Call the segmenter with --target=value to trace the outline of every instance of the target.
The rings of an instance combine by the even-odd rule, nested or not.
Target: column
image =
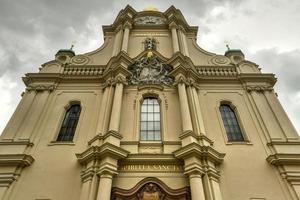
[[[110,121],[109,127],[109,131],[112,131],[119,132],[119,128],[121,113],[122,98],[123,94],[123,84],[122,82],[118,82],[116,85],[115,89],[115,93],[114,95],[112,111]]]
[[[100,180],[98,189],[98,193],[97,200],[110,200],[112,184],[112,175],[108,174],[104,174],[100,175]]]
[[[80,200],[87,200],[89,196],[90,182],[90,180],[86,180],[86,181],[82,183],[82,186],[80,196]]]
[[[112,94],[111,90],[113,90],[113,87],[108,83],[106,84],[108,84],[105,88],[103,94],[101,102],[99,116],[97,126],[96,134],[102,134],[106,133],[105,126],[107,130],[107,127],[108,117],[107,115],[110,111],[111,106],[109,105],[112,99],[112,97],[110,100],[111,92]],[[109,82],[108,80],[107,82]]]
[[[200,134],[206,135],[205,130],[204,122],[203,117],[201,111],[200,103],[199,98],[197,91],[195,87],[191,87],[192,92],[191,90],[193,96],[195,100],[195,104],[196,112],[197,115],[200,128]]]
[[[181,114],[182,122],[183,132],[191,131],[193,130],[192,125],[190,113],[187,96],[185,85],[184,83],[179,83],[178,86],[179,99]]]
[[[179,50],[179,46],[177,32],[177,25],[175,23],[171,23],[169,27],[170,27],[172,35],[173,52],[174,53],[178,52]]]
[[[198,174],[191,174],[189,177],[191,193],[192,200],[205,200],[205,197],[203,188],[202,177],[200,173]]]
[[[128,22],[127,21],[124,25],[124,31],[123,38],[122,47],[122,51],[127,52],[128,48],[129,36],[129,32],[131,28],[131,24]]]
[[[115,36],[113,48],[113,55],[111,56],[115,56],[120,52],[120,48],[122,36],[122,34],[123,31],[120,25],[117,29]]]
[[[99,177],[95,174],[94,173],[91,184],[89,197],[88,200],[95,200],[95,198],[97,194],[98,178]]]
[[[189,54],[187,44],[186,37],[184,32],[184,28],[180,27],[180,29],[178,30],[180,42],[181,48],[181,50],[184,55],[189,57]]]

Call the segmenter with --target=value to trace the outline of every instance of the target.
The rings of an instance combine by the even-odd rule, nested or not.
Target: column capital
[[[115,33],[117,33],[124,28],[123,27],[122,25],[118,25],[116,29],[115,28]]]
[[[123,29],[127,29],[125,28],[129,29],[132,29],[132,23],[128,21],[125,21],[123,25]]]
[[[175,77],[174,85],[175,84],[176,85],[180,84],[184,84],[184,85],[188,84],[187,78],[183,75],[181,74]]]
[[[179,28],[177,24],[173,21],[169,23],[169,29],[178,29]]]
[[[119,84],[118,83],[120,84],[127,85],[127,83],[126,76],[125,78],[122,74],[118,74],[114,79],[115,84]]]

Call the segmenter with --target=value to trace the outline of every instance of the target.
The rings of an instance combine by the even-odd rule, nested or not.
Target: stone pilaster
[[[124,26],[124,32],[123,37],[122,46],[121,50],[125,52],[127,52],[128,49],[129,35],[130,30],[132,27],[131,23],[127,21],[124,25],[123,28]]]
[[[169,26],[169,29],[171,29],[172,38],[173,52],[174,53],[178,52],[179,50],[178,36],[177,33],[178,26],[173,22],[171,22]]]
[[[123,30],[121,25],[116,29],[115,40],[114,38],[113,52],[112,56],[117,56],[120,51],[122,40]]]

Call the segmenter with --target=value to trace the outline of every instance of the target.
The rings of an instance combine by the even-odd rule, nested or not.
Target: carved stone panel
[[[151,56],[143,57],[138,60],[132,65],[128,68],[132,73],[132,77],[130,77],[129,82],[129,84],[137,85],[154,84],[159,84],[172,85],[173,81],[172,77],[168,75],[170,71],[172,71],[173,67],[167,64],[160,60],[157,56],[153,55],[149,55]]]
[[[134,21],[136,25],[159,25],[164,24],[166,23],[166,19],[162,18],[163,17],[151,16],[142,16],[144,17],[139,17],[134,20]]]

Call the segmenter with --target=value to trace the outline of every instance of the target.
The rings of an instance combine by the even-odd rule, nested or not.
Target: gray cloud
[[[130,1],[112,0],[108,1],[100,0],[83,1],[79,0],[66,0],[62,1],[54,0],[24,0],[20,1],[0,0],[0,88],[0,94],[10,100],[0,102],[0,106],[8,108],[0,116],[0,132],[10,117],[19,100],[24,87],[20,77],[29,72],[36,72],[41,64],[53,59],[58,49],[70,47],[72,41],[76,40],[75,51],[81,53],[93,50],[100,46],[103,41],[101,26],[112,23],[119,11],[129,4],[138,11],[149,5],[157,6],[163,12],[172,4],[182,11],[190,25],[199,25],[199,44],[208,50],[224,54],[226,40],[234,47],[242,48],[248,58],[258,63],[266,71],[276,73],[279,79],[277,86],[279,97],[283,95],[290,97],[281,99],[288,112],[299,111],[300,106],[293,101],[293,97],[297,96],[300,89],[297,83],[299,72],[297,66],[299,62],[299,50],[295,50],[295,46],[300,46],[298,38],[300,31],[292,22],[300,19],[300,15],[297,11],[300,7],[300,3],[296,0],[291,0],[288,4],[281,1],[267,0],[263,2],[256,0],[194,0],[190,1],[174,0]],[[300,115],[294,114],[290,115],[300,127]],[[10,87],[6,87],[2,84],[10,84]],[[281,39],[281,35],[287,38],[286,40]],[[265,38],[265,34],[273,37]],[[289,36],[286,30],[289,26]],[[277,19],[276,24],[272,19]],[[284,29],[280,29],[283,25]]]

